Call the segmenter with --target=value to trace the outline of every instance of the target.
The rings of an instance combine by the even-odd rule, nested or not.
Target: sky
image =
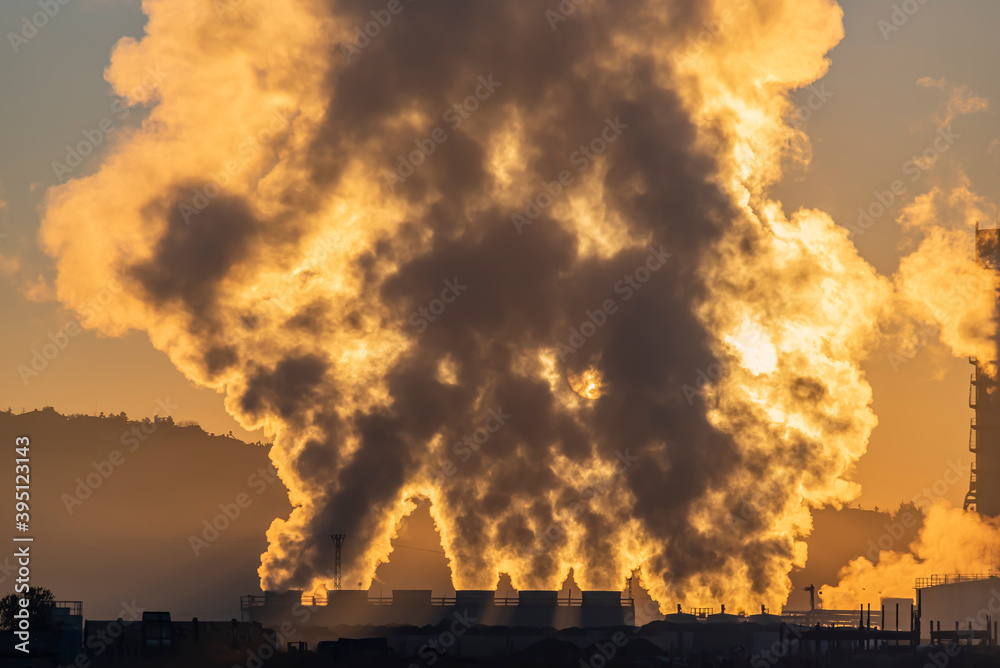
[[[0,215],[0,307],[5,315],[0,326],[0,407],[17,411],[52,406],[62,413],[153,415],[164,398],[177,405],[175,421],[194,420],[209,431],[253,441],[267,439],[263,429],[246,430],[226,409],[222,395],[189,379],[144,329],[127,325],[118,336],[78,327],[82,319],[57,296],[58,261],[43,250],[40,235],[49,189],[63,181],[96,174],[113,139],[143,126],[150,108],[124,105],[105,78],[112,51],[121,39],[142,39],[147,21],[138,2],[126,0],[71,0],[29,38],[10,40],[39,9],[38,2],[11,0],[0,5],[0,24],[6,37],[0,53]],[[844,37],[829,53],[828,73],[792,93],[801,128],[810,139],[811,157],[807,164],[785,161],[783,176],[770,190],[788,215],[801,208],[825,210],[839,226],[858,228],[849,241],[879,274],[891,277],[920,241],[897,217],[935,187],[948,190],[961,186],[992,202],[1000,193],[1000,127],[997,122],[1000,82],[993,74],[1000,52],[993,28],[1000,23],[1000,5],[988,0],[928,1],[908,16],[887,0],[843,0]],[[867,508],[896,506],[928,491],[960,507],[967,488],[969,419],[968,388],[971,364],[931,332],[909,350],[892,331],[859,362],[872,391],[872,410],[878,419],[865,452],[848,475],[861,486],[854,504]],[[177,99],[191,72],[175,71],[168,65],[127,74],[134,83],[167,81]],[[121,284],[113,280],[89,295],[116,312],[124,304]],[[93,153],[67,171],[67,145],[100,136]],[[933,149],[940,137],[936,159],[912,181],[907,163]],[[33,358],[50,342],[59,347],[57,354],[29,373]],[[886,211],[859,227],[859,209],[869,210],[882,197]],[[972,231],[961,217],[940,224],[967,229],[971,249]],[[964,472],[961,482],[940,484],[957,468]],[[75,277],[64,268],[58,282],[71,285]],[[86,248],[86,239],[65,241],[67,247]],[[98,223],[90,220],[79,233],[91,235]],[[896,180],[904,182],[902,193],[891,192]],[[802,36],[788,33],[789,43]]]
[[[257,441],[228,415],[214,392],[194,387],[139,332],[112,339],[87,332],[77,336],[41,374],[23,380],[16,367],[29,364],[33,353],[80,316],[49,301],[32,301],[24,291],[40,277],[52,278],[52,266],[38,246],[39,210],[47,188],[59,182],[52,163],[65,163],[68,145],[84,140],[84,132],[98,130],[102,119],[112,119],[115,130],[140,123],[145,110],[132,106],[126,116],[103,77],[112,46],[123,37],[141,38],[145,21],[138,2],[111,0],[74,1],[61,8],[46,26],[16,53],[8,38],[0,72],[6,90],[20,92],[4,96],[0,183],[3,189],[4,258],[15,258],[25,273],[25,283],[5,275],[9,290],[3,291],[3,311],[11,316],[3,322],[4,366],[12,372],[3,386],[3,402],[17,410],[51,405],[66,413],[126,412],[138,416],[153,415],[157,399],[168,398],[181,406],[182,419],[196,420],[210,431],[238,434]],[[6,2],[0,8],[0,21],[5,28],[21,26],[23,18],[39,10],[35,2]],[[103,142],[67,178],[91,172],[108,142]]]
[[[180,406],[181,419],[197,420],[210,431],[235,433],[257,441],[225,412],[220,397],[187,381],[140,332],[110,339],[85,330],[40,373],[23,381],[17,366],[30,364],[31,357],[76,316],[52,301],[34,301],[25,293],[40,276],[52,280],[53,264],[38,247],[39,210],[48,187],[58,182],[52,163],[66,161],[66,145],[79,140],[106,117],[121,125],[140,122],[144,112],[138,107],[122,120],[103,74],[112,46],[123,37],[141,38],[145,21],[138,2],[77,0],[64,7],[29,43],[4,49],[0,78],[6,94],[0,101],[0,181],[6,206],[0,213],[3,258],[18,261],[22,272],[2,277],[9,287],[0,294],[4,314],[0,365],[9,379],[0,386],[0,405],[29,409],[50,405],[63,412],[153,414],[157,399],[168,397]],[[859,206],[867,206],[901,174],[904,162],[928,148],[935,135],[931,119],[943,103],[941,92],[916,85],[921,77],[944,78],[992,101],[1000,98],[1000,85],[987,66],[999,53],[991,29],[1000,17],[996,3],[969,0],[958,3],[928,3],[902,26],[883,35],[878,21],[891,21],[893,2],[844,2],[846,38],[831,52],[832,67],[822,80],[796,94],[814,150],[808,169],[787,175],[779,189],[787,207],[816,207],[828,211],[839,224],[855,223]],[[866,455],[858,464],[857,478],[864,488],[861,504],[891,506],[908,499],[939,478],[951,459],[968,460],[968,363],[928,351],[894,370],[887,350],[864,364],[875,390],[875,410],[880,420]],[[953,127],[960,137],[939,168],[962,166],[977,191],[992,198],[1000,194],[1000,153],[992,143],[1000,137],[995,109],[960,119]],[[901,233],[893,218],[903,204],[932,187],[933,174],[911,186],[869,230],[854,239],[863,257],[883,272],[893,272],[900,256]],[[37,10],[37,3],[15,0],[0,6],[0,22],[7,28]],[[72,175],[88,173],[100,157],[99,147]],[[956,488],[948,491],[948,498],[959,503],[966,490]]]
[[[998,82],[985,66],[1000,48],[989,36],[989,26],[1000,17],[1000,7],[990,2],[927,3],[896,31],[883,31],[878,22],[890,20],[894,2],[844,2],[846,38],[831,53],[832,66],[821,82],[831,96],[805,123],[815,152],[807,172],[786,177],[779,190],[787,206],[817,207],[829,212],[840,225],[857,224],[859,207],[868,208],[897,178],[906,181],[908,191],[854,241],[861,255],[883,273],[894,272],[906,248],[906,238],[894,219],[902,207],[962,169],[977,192],[994,201],[1000,194],[1000,153],[995,143],[1000,135],[996,113]],[[863,364],[874,390],[874,412],[880,417],[866,454],[857,465],[857,478],[864,490],[859,502],[866,506],[894,507],[940,479],[952,461],[972,462],[968,447],[968,380],[973,367],[932,345],[920,348],[913,360],[893,362],[891,345]],[[904,163],[931,147],[936,135],[933,119],[944,103],[940,90],[916,85],[923,76],[967,87],[991,102],[989,109],[957,119],[952,126],[959,137],[935,167],[914,183],[903,173]],[[967,491],[963,483],[947,491],[947,499],[959,504]],[[796,97],[808,102],[808,89]]]

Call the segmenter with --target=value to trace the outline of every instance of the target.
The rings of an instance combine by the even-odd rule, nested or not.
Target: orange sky
[[[136,106],[121,119],[105,75],[112,47],[124,36],[142,37],[145,20],[136,3],[83,1],[68,6],[38,36],[16,51],[7,48],[0,63],[0,82],[7,91],[0,105],[0,201],[0,278],[8,287],[0,295],[5,315],[0,335],[0,367],[8,377],[0,386],[0,408],[29,409],[50,405],[64,413],[126,412],[131,416],[153,415],[165,399],[176,405],[175,421],[195,420],[211,432],[232,434],[249,441],[267,439],[262,430],[247,431],[226,411],[221,394],[188,380],[163,351],[166,332],[157,350],[146,332],[122,327],[116,336],[74,328],[81,318],[56,299],[56,262],[41,250],[40,232],[45,197],[58,182],[51,163],[65,159],[65,144],[76,141],[110,116],[120,133],[139,128],[148,111]],[[884,276],[893,276],[903,258],[916,251],[927,226],[918,221],[924,194],[962,189],[975,194],[986,218],[994,213],[986,204],[996,196],[1000,150],[995,108],[1000,92],[991,64],[1000,53],[990,29],[1000,21],[1000,7],[987,0],[968,1],[959,8],[929,3],[897,30],[884,32],[893,2],[844,1],[844,38],[830,53],[830,70],[817,81],[792,93],[792,103],[801,110],[801,127],[811,141],[812,158],[806,167],[790,162],[772,192],[789,214],[800,207],[824,210],[839,226],[858,226],[858,207],[868,210],[900,180],[906,186],[869,225],[850,239],[863,259]],[[855,505],[886,508],[920,497],[939,496],[959,507],[967,489],[967,474],[958,484],[940,484],[956,468],[966,472],[973,456],[968,452],[968,383],[972,366],[956,350],[971,342],[918,333],[915,340],[892,333],[860,363],[873,394],[872,410],[879,421],[851,477],[862,488]],[[940,225],[972,237],[967,214],[973,207],[948,201],[935,210]],[[123,293],[113,282],[90,294],[100,314],[126,310]],[[10,2],[0,8],[0,25],[15,25],[34,3]],[[68,178],[96,173],[107,142],[84,160]],[[128,70],[127,62],[114,72],[119,81],[139,87],[151,72]],[[59,351],[32,373],[24,370],[44,347],[51,344]],[[910,161],[936,145],[935,161],[914,173]],[[73,291],[74,277],[63,274],[63,290]],[[169,66],[161,77],[173,88]],[[232,102],[252,110],[253,100]]]
[[[64,10],[66,18],[54,23],[17,57],[7,51],[0,75],[15,95],[5,96],[3,117],[11,120],[0,133],[0,199],[0,225],[7,236],[0,243],[6,267],[16,263],[20,271],[5,273],[4,310],[2,367],[8,369],[8,381],[0,386],[0,405],[31,408],[52,405],[64,412],[108,412],[151,413],[157,398],[169,397],[181,406],[180,417],[198,421],[211,430],[258,440],[238,426],[212,391],[192,386],[140,332],[110,339],[87,331],[72,339],[72,345],[25,386],[16,369],[75,318],[52,301],[32,302],[24,291],[51,271],[51,263],[37,250],[38,202],[54,179],[50,163],[60,157],[61,146],[108,114],[113,101],[101,76],[111,44],[123,35],[141,35],[142,17],[135,3],[80,2]],[[962,8],[925,7],[911,23],[884,41],[876,22],[891,11],[890,2],[844,2],[846,37],[833,51],[831,71],[813,88],[831,93],[814,112],[807,105],[821,101],[810,88],[795,93],[815,152],[808,170],[789,172],[777,189],[786,205],[820,206],[845,225],[855,222],[857,207],[873,202],[873,191],[886,189],[913,153],[922,151],[932,136],[931,119],[946,103],[940,91],[915,84],[922,77],[945,78],[993,101],[999,91],[986,63],[991,62],[995,42],[983,30],[993,23],[996,6],[986,1],[963,3]],[[894,369],[885,350],[863,364],[872,383],[879,424],[855,475],[863,487],[862,504],[887,506],[910,498],[938,478],[951,460],[969,462],[967,390],[969,366],[931,344],[920,349],[916,357]],[[892,219],[901,207],[960,166],[982,193],[992,197],[997,180],[996,117],[992,108],[954,123],[962,138],[928,177],[913,185],[870,230],[854,239],[863,256],[884,272],[891,272],[900,258],[900,228]],[[20,18],[17,1],[0,8],[5,23]],[[946,498],[958,503],[966,490],[952,489]],[[124,124],[136,122],[143,112],[136,109]],[[86,160],[82,173],[99,157]]]

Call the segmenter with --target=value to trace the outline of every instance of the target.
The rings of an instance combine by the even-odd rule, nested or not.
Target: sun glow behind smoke
[[[603,388],[603,382],[601,376],[600,371],[594,367],[590,367],[580,374],[575,374],[568,376],[568,381],[574,392],[584,398],[593,400],[597,399],[601,396]]]
[[[147,36],[119,43],[106,76],[117,91],[126,90],[148,66],[192,75],[164,79],[144,127],[116,141],[97,172],[49,192],[42,244],[59,263],[58,295],[65,304],[82,303],[122,266],[136,274],[128,292],[93,320],[108,335],[141,328],[190,379],[224,393],[227,409],[247,428],[263,427],[276,444],[271,455],[296,509],[272,524],[259,573],[264,588],[328,586],[332,544],[314,537],[346,532],[345,581],[369,584],[414,496],[428,496],[457,588],[490,588],[504,571],[518,588],[557,588],[570,571],[583,589],[616,589],[638,567],[645,586],[662,605],[780,606],[787,596],[789,568],[804,562],[810,505],[848,501],[859,492],[848,476],[876,423],[860,362],[878,340],[878,321],[891,307],[893,285],[862,260],[843,229],[819,210],[786,213],[767,193],[785,158],[806,159],[806,137],[788,125],[789,93],[826,73],[826,53],[843,37],[840,8],[826,0],[730,3],[635,2],[626,11],[609,0],[591,0],[553,32],[535,2],[410,4],[359,54],[346,58],[340,44],[370,17],[347,2],[248,0],[221,18],[206,0],[146,0]],[[609,299],[617,308],[582,346],[558,352],[572,328]],[[672,254],[639,290],[615,288],[661,244]],[[725,371],[692,402],[682,389],[713,364]],[[462,443],[470,453],[452,475],[436,474]],[[406,160],[419,166],[400,183],[392,176]],[[489,74],[501,83],[485,98],[479,83]],[[223,172],[229,176],[206,197],[206,181]],[[512,226],[512,215],[528,213],[530,225]],[[710,41],[698,38],[709,24],[719,27]],[[449,117],[455,103],[476,111]]]

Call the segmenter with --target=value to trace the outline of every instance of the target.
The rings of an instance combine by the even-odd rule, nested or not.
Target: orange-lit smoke
[[[93,325],[111,336],[139,328],[188,378],[225,394],[226,407],[247,429],[264,428],[294,511],[272,523],[259,574],[265,588],[328,586],[333,533],[345,533],[345,582],[368,582],[390,551],[390,538],[418,495],[429,498],[457,588],[490,588],[505,571],[518,588],[557,588],[571,569],[582,589],[619,589],[635,568],[660,605],[780,606],[787,598],[789,568],[804,561],[811,506],[851,500],[859,491],[848,475],[877,423],[859,362],[877,342],[879,319],[892,307],[892,284],[861,259],[844,229],[819,210],[787,213],[768,194],[784,159],[808,159],[805,135],[788,124],[791,92],[826,73],[826,53],[842,38],[841,9],[829,0],[678,2],[593,0],[557,18],[536,3],[408,2],[358,42],[372,7],[351,0],[222,3],[205,0],[145,0],[146,37],[118,43],[105,76],[117,92],[130,91],[149,66],[168,72],[158,90],[132,102],[151,107],[147,121],[109,147],[98,171],[50,191],[41,242],[58,263],[58,297],[72,308],[123,269],[135,276],[128,293],[99,314]]]
[[[987,202],[970,191],[966,182],[948,191],[936,188],[918,197],[900,212],[897,220],[907,232],[924,235],[916,250],[902,259],[894,280],[901,298],[899,313],[911,323],[920,322],[939,329],[941,340],[955,356],[978,358],[987,371],[997,372],[991,362],[996,360],[997,274],[994,269],[977,262],[974,231],[978,222],[988,223]],[[901,348],[900,354],[908,356],[911,352]],[[915,337],[908,338],[911,346]]]
[[[938,329],[940,341],[957,357],[977,358],[981,369],[995,375],[998,276],[996,270],[977,261],[974,234],[977,225],[990,220],[988,202],[970,191],[968,181],[963,175],[959,184],[950,189],[935,187],[902,209],[897,219],[907,235],[916,238],[917,248],[902,259],[894,279],[899,298],[893,321],[901,335],[897,355],[911,357],[918,338],[913,332],[917,323]],[[940,500],[928,509],[918,539],[906,552],[900,546],[880,551],[875,565],[868,557],[857,558],[840,571],[838,585],[822,589],[823,605],[831,609],[851,609],[860,604],[880,605],[882,597],[912,597],[916,578],[955,573],[985,573],[993,570],[1000,541],[1000,523],[953,507]],[[893,544],[897,537],[888,533],[879,539]]]
[[[854,609],[860,604],[880,605],[882,598],[895,597],[912,598],[915,578],[954,573],[970,574],[987,573],[994,570],[996,556],[1000,547],[1000,522],[948,506],[947,502],[939,501],[928,509],[920,535],[908,552],[888,550],[879,552],[877,565],[864,556],[854,560],[841,570],[837,587],[822,587],[821,593],[824,607],[831,609]]]

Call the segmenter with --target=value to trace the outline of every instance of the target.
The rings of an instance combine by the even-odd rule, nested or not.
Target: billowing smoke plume
[[[926,332],[936,330],[938,337],[954,356],[976,358],[979,370],[996,375],[997,299],[998,278],[996,270],[977,261],[973,232],[978,223],[990,220],[988,202],[971,192],[968,180],[963,175],[956,186],[948,189],[937,186],[902,209],[897,220],[909,236],[918,236],[916,249],[902,259],[894,281],[899,295],[893,319],[901,336],[898,352],[891,355],[903,360],[914,355],[914,346],[927,339]],[[894,549],[897,538],[891,526],[879,540],[879,554],[855,559],[840,571],[837,585],[822,589],[823,603],[829,609],[850,609],[860,604],[879,605],[883,597],[911,597],[916,578],[939,574],[988,572],[995,569],[1000,539],[1000,521],[955,508],[939,498],[943,492],[936,489],[922,496],[938,501],[921,509],[927,512],[916,543],[905,550]],[[954,483],[964,486],[968,482],[960,476]],[[940,483],[954,484],[946,478]]]
[[[569,2],[433,0],[293,0],[144,0],[147,36],[118,43],[105,76],[117,92],[128,95],[151,67],[163,72],[158,90],[132,102],[152,107],[141,128],[116,140],[97,172],[51,191],[41,239],[59,266],[58,298],[79,305],[121,271],[130,277],[127,294],[91,319],[106,334],[142,328],[190,379],[225,393],[227,409],[247,428],[263,427],[276,441],[272,456],[296,510],[271,525],[259,575],[265,588],[329,586],[334,533],[347,533],[345,582],[369,582],[415,496],[428,497],[458,588],[490,588],[505,571],[519,588],[557,588],[571,569],[581,588],[618,588],[635,567],[661,604],[779,605],[787,598],[789,568],[804,562],[810,505],[851,499],[859,490],[846,476],[875,426],[870,390],[859,368],[893,288],[858,256],[845,231],[820,211],[785,212],[766,194],[783,160],[809,156],[803,134],[788,124],[790,93],[826,72],[825,54],[842,37],[841,10],[830,0],[658,0]]]
[[[973,357],[981,360],[985,370],[995,376],[996,370],[990,362],[996,359],[997,275],[995,270],[977,262],[974,235],[977,223],[990,221],[988,202],[970,191],[967,179],[963,178],[963,183],[949,190],[936,188],[918,197],[900,212],[898,221],[907,232],[922,234],[922,238],[914,251],[902,259],[895,280],[902,301],[898,313],[908,315],[910,323],[919,322],[925,327],[937,328],[942,342],[958,357]],[[910,336],[911,345],[918,337]]]

